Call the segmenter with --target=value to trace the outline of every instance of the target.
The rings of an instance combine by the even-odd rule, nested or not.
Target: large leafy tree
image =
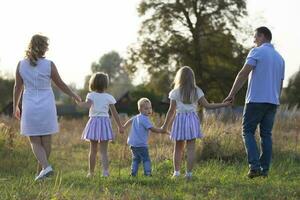
[[[117,52],[113,51],[110,52],[105,54],[100,58],[98,62],[93,62],[91,68],[91,69],[93,73],[101,71],[107,73],[109,76],[111,81],[114,82],[115,79],[119,76],[125,72],[121,66],[121,64],[123,60]]]
[[[14,83],[14,79],[9,79],[1,77],[0,78],[0,107],[0,111],[10,102],[12,102],[12,94]]]
[[[128,91],[132,86],[127,72],[122,65],[124,61],[122,57],[120,56],[118,52],[114,51],[112,51],[102,55],[98,61],[99,62],[93,62],[91,66],[91,69],[92,73],[99,72],[104,72],[108,74],[109,75],[110,83],[109,90],[113,95],[117,97]],[[84,88],[81,92],[82,97],[83,96],[87,93],[88,89],[88,85],[91,75],[88,75],[85,80],[85,84]]]
[[[291,106],[299,106],[300,104],[300,67],[298,71],[289,79],[288,85],[283,91],[283,99],[282,97],[283,102],[288,104]]]
[[[237,43],[236,39],[231,31],[239,28],[239,19],[246,15],[246,4],[245,0],[144,0],[139,4],[138,11],[143,20],[139,35],[138,44],[130,48],[129,53],[129,57],[126,61],[126,66],[132,74],[140,67],[146,68],[151,76],[150,80],[157,91],[166,92],[161,83],[163,82],[170,87],[170,82],[173,78],[174,72],[180,67],[186,65],[190,66],[195,72],[197,83],[206,93],[213,100],[220,100],[225,97],[232,84],[236,74],[240,68],[244,61],[246,50],[242,45]],[[162,72],[169,71],[168,76]]]

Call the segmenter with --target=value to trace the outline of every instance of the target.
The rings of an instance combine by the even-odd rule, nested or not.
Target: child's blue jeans
[[[132,155],[132,159],[131,174],[132,176],[136,176],[137,175],[140,162],[143,162],[144,171],[144,175],[149,176],[151,175],[151,163],[148,150],[148,147],[135,147],[131,146]]]

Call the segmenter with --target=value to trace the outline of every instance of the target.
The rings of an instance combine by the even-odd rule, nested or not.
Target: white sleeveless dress
[[[22,104],[21,127],[21,134],[27,136],[40,136],[53,134],[58,132],[58,128],[57,115],[54,95],[51,86],[51,61],[46,59],[39,59],[37,62],[37,66],[31,66],[29,60],[25,59],[20,61],[19,72],[23,80],[24,86],[24,90],[22,98]]]

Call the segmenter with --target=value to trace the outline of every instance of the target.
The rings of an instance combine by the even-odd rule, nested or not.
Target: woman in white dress
[[[52,174],[53,170],[48,161],[51,149],[51,135],[58,132],[58,125],[54,94],[51,87],[51,80],[65,93],[71,97],[76,101],[81,101],[81,98],[68,87],[61,78],[54,63],[44,57],[45,54],[48,49],[48,38],[42,35],[38,34],[33,36],[27,50],[25,59],[20,61],[17,66],[13,102],[14,116],[21,121],[21,134],[29,137],[32,150],[42,169],[35,179],[36,181]],[[22,99],[22,115],[20,112],[19,103],[22,92],[23,92]]]

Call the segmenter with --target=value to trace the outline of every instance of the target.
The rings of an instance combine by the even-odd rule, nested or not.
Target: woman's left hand
[[[74,97],[73,97],[76,102],[77,103],[82,102],[82,100],[80,96],[76,94],[74,94]]]

